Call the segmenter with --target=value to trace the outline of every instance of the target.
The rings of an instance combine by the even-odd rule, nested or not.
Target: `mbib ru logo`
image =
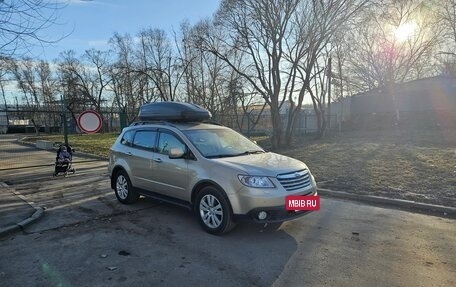
[[[315,211],[320,209],[320,198],[317,194],[317,196],[286,196],[286,210],[302,210]]]

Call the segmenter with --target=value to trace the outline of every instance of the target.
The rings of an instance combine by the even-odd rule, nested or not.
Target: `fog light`
[[[267,212],[263,211],[260,211],[258,214],[258,218],[259,220],[263,220],[266,219],[267,215]]]

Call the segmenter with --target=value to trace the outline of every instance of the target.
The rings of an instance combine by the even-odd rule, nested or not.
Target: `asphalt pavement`
[[[45,183],[64,176],[60,175],[55,179],[53,175],[56,150],[41,150],[36,148],[32,145],[22,144],[19,140],[21,135],[0,135],[0,237],[6,235],[22,230],[26,227],[40,219],[44,214],[45,208],[37,204],[15,188],[15,183],[31,182],[33,185],[40,181]],[[73,159],[76,166],[79,166],[81,171],[93,168],[101,163],[103,169],[106,165],[105,161],[98,159],[94,157],[76,152]]]
[[[0,236],[17,231],[21,230],[27,224],[33,223],[28,219],[35,218],[39,218],[40,214],[30,203],[25,200],[25,198],[21,198],[13,189],[4,183],[0,182]],[[43,209],[37,209],[40,210],[41,214]]]

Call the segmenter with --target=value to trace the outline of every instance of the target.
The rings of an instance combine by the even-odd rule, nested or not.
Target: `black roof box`
[[[159,120],[168,121],[198,122],[209,120],[211,117],[211,113],[207,110],[195,104],[179,102],[154,102],[156,103],[143,104],[140,108],[138,117],[140,121],[161,121]]]

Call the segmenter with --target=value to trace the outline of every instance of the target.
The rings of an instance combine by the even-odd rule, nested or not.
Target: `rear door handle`
[[[160,163],[163,161],[159,158],[154,158],[153,160],[156,162]]]
[[[132,156],[132,153],[131,152],[127,152],[127,153],[128,156]]]

